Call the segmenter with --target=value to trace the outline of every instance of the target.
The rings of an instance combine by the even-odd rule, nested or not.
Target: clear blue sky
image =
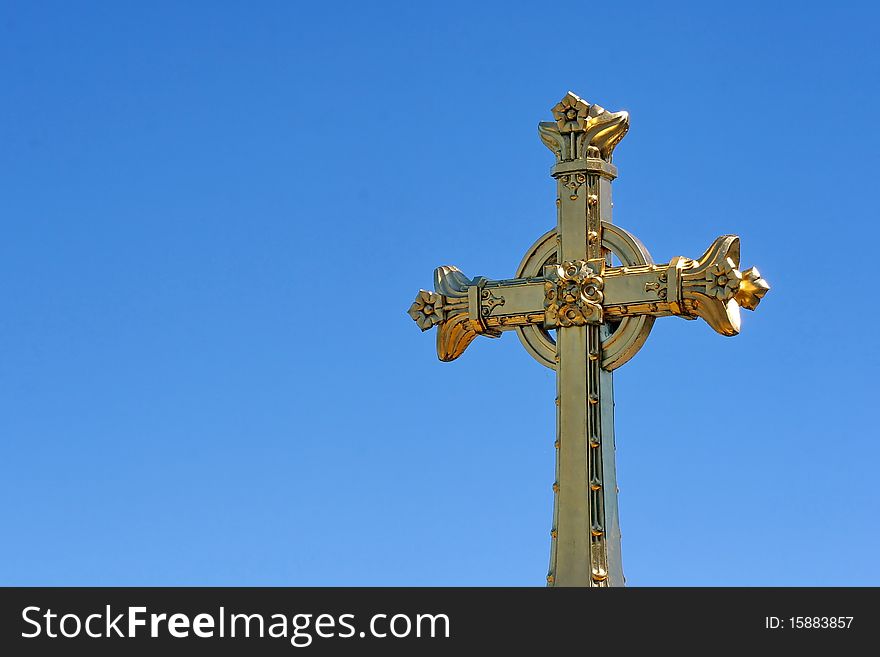
[[[568,89],[610,109],[630,110],[632,129],[616,151],[615,222],[638,234],[657,260],[698,255],[718,234],[739,233],[745,267],[756,263],[774,288],[737,338],[722,338],[702,322],[659,319],[645,349],[615,375],[624,567],[630,585],[880,585],[880,432],[877,427],[878,223],[879,12],[874,3],[572,3],[182,3],[4,2],[0,8],[0,342],[0,583],[38,585],[543,585],[548,561],[554,454],[554,374],[531,360],[514,336],[476,342],[460,360],[444,365],[404,311],[438,264],[456,264],[470,276],[510,277],[527,247],[555,222],[552,157],[536,136],[536,125]]]

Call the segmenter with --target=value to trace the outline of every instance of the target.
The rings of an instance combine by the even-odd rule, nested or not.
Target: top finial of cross
[[[601,159],[610,163],[614,149],[624,136],[629,128],[629,116],[627,112],[610,112],[596,104],[591,104],[569,91],[561,101],[551,109],[556,122],[543,122],[539,124],[539,134],[544,144],[557,155],[557,161],[568,161],[587,158]]]

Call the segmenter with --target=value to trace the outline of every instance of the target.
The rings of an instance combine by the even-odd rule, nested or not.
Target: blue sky
[[[740,234],[744,267],[756,264],[774,287],[737,338],[722,338],[702,322],[660,319],[642,353],[615,374],[618,468],[625,574],[630,585],[880,585],[877,398],[877,165],[880,62],[875,31],[880,12],[873,3],[649,3],[548,5],[544,3],[182,3],[6,2],[0,6],[0,456],[0,584],[44,585],[543,585],[548,561],[554,453],[554,374],[533,361],[513,335],[477,342],[454,364],[435,360],[433,335],[422,335],[404,311],[438,264],[456,264],[469,276],[510,277],[529,245],[555,222],[552,156],[536,137],[536,126],[568,89],[607,108],[631,112],[631,130],[616,152],[615,222],[637,234],[659,261],[700,254],[718,234]]]

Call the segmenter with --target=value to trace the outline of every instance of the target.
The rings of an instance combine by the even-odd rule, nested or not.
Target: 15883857
[[[774,616],[765,616],[765,629],[851,629],[855,617],[849,616],[793,616],[786,618]]]

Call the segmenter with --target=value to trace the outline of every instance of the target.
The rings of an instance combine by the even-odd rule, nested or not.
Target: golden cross
[[[506,330],[515,330],[526,349],[537,361],[557,371],[557,459],[550,564],[547,580],[549,586],[622,586],[624,582],[620,552],[613,418],[612,371],[633,357],[646,340],[656,317],[673,315],[691,319],[702,317],[715,331],[730,337],[740,330],[740,306],[753,311],[770,287],[755,268],[740,271],[740,239],[734,235],[720,236],[698,260],[680,257],[656,266],[646,248],[632,234],[612,224],[611,184],[618,174],[611,155],[629,128],[628,112],[610,112],[569,92],[552,110],[556,121],[539,123],[539,137],[557,158],[550,174],[557,180],[557,225],[528,250],[512,280],[469,279],[455,267],[443,266],[435,270],[435,291],[421,290],[408,312],[423,331],[438,326],[437,353],[442,362],[458,358],[477,335],[497,337]],[[622,264],[612,267],[612,254]]]

